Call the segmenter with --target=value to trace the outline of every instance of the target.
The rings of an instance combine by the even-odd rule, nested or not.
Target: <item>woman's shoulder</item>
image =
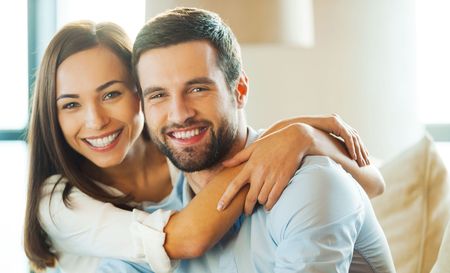
[[[43,197],[59,192],[62,192],[64,188],[68,182],[68,180],[60,174],[54,174],[45,179],[44,183],[43,181],[42,191],[41,193]]]

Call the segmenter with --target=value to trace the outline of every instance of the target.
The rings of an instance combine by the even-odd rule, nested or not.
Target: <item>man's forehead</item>
[[[189,62],[199,64],[202,62],[211,62],[216,64],[217,55],[216,50],[210,43],[204,40],[198,40],[194,41],[190,41],[164,47],[161,47],[147,50],[142,53],[137,64],[138,72],[140,66],[152,64],[157,65],[163,65],[172,66],[175,64],[189,64]]]
[[[192,41],[161,48],[151,49],[143,52],[138,62],[137,67],[140,82],[143,89],[145,89],[156,84],[170,84],[186,82],[196,78],[209,78],[214,79],[218,76],[223,79],[223,74],[217,64],[216,57],[216,50],[210,43],[202,40],[203,41]]]

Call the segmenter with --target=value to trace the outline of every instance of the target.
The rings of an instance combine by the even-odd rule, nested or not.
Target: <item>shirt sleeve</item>
[[[152,213],[138,210],[130,211],[120,209],[109,203],[105,203],[94,199],[74,188],[70,195],[70,208],[66,207],[62,200],[62,193],[65,183],[59,183],[50,199],[51,190],[60,176],[51,176],[45,183],[39,210],[39,218],[42,226],[49,236],[53,249],[57,254],[68,253],[75,255],[113,258],[128,261],[148,263],[154,272],[171,272],[177,261],[171,261],[166,253],[164,248],[165,234],[163,230],[173,211],[158,210]]]
[[[318,157],[314,159],[305,159],[303,166],[294,177],[290,184],[285,190],[282,196],[270,213],[269,230],[277,246],[274,272],[349,272],[354,246],[363,221],[364,212],[360,189],[355,181],[337,165],[326,157]],[[319,164],[311,164],[315,161],[319,161]]]

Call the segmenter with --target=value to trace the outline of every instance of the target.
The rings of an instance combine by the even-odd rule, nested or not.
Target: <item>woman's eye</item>
[[[118,91],[111,91],[113,92],[108,92],[108,93],[104,95],[103,99],[105,100],[109,100],[119,96],[122,94]]]
[[[71,103],[67,103],[62,106],[62,109],[72,109],[79,106],[79,104],[75,102],[69,102]]]

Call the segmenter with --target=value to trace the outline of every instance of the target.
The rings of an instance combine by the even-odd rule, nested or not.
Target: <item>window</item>
[[[417,67],[417,85],[420,114],[422,121],[426,124],[448,124],[450,127],[450,109],[449,105],[450,99],[450,79],[449,75],[450,67],[450,35],[448,31],[448,26],[450,26],[450,1],[431,0],[427,1],[416,0],[416,7]],[[450,141],[450,134],[447,140]]]
[[[57,28],[59,28],[68,22],[76,20],[81,20],[85,19],[97,22],[106,21],[111,21],[123,27],[133,42],[138,32],[145,22],[145,0],[135,0],[131,1],[121,0],[98,0],[94,1],[86,0],[62,0],[57,2]]]
[[[27,0],[20,0],[18,1],[9,1],[0,3],[0,27],[3,38],[7,37],[8,42],[3,41],[1,46],[0,57],[2,64],[0,67],[0,71],[2,86],[0,90],[0,94],[2,98],[0,101],[0,130],[5,131],[21,130],[26,126],[28,115],[28,80],[27,35]]]
[[[1,64],[0,71],[2,87],[0,92],[0,140],[9,140],[19,139],[26,125],[28,117],[28,85],[27,22],[27,0],[22,0],[16,1],[4,1],[0,3],[0,30],[3,38],[0,53]],[[0,164],[1,168],[0,179],[7,194],[3,194],[0,200],[0,213],[3,219],[0,237],[0,257],[0,269],[5,272],[27,272],[27,264],[22,245],[23,217],[25,208],[26,184],[26,144],[22,141],[0,141]]]
[[[449,105],[450,99],[450,79],[449,75],[450,67],[450,35],[447,28],[450,24],[450,1],[430,0],[426,1],[416,0],[416,63],[417,85],[419,108],[419,116],[436,142],[438,150],[442,156],[445,163],[450,167],[450,109]]]
[[[28,269],[27,262],[23,248],[23,221],[25,208],[26,192],[26,179],[27,175],[26,168],[26,144],[22,141],[0,141],[0,149],[1,153],[0,160],[0,166],[2,166],[2,170],[0,173],[0,181],[2,181],[3,187],[7,193],[2,194],[0,201],[0,213],[3,219],[0,237],[1,244],[0,245],[0,267],[2,272],[11,272],[26,273]]]

